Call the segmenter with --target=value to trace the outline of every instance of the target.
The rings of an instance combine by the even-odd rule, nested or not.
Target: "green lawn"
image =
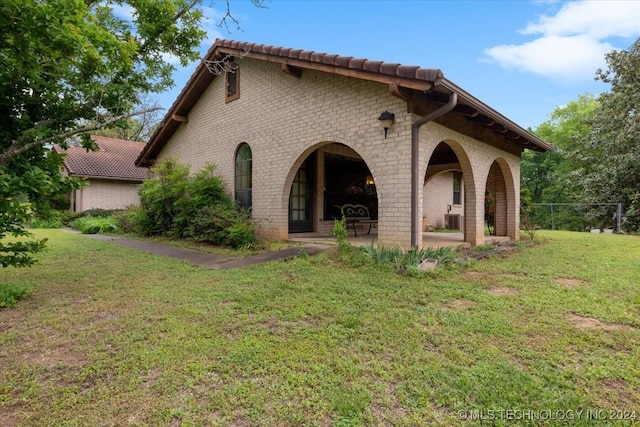
[[[12,308],[0,310],[0,420],[2,425],[55,426],[142,425],[163,426],[243,425],[278,426],[305,425],[378,426],[461,425],[464,417],[483,415],[486,425],[624,425],[609,416],[634,416],[640,424],[640,237],[560,232],[539,233],[545,244],[470,264],[464,270],[448,269],[418,278],[367,266],[349,267],[329,254],[255,266],[244,270],[216,271],[55,230],[37,230],[38,237],[48,237],[50,249],[34,268],[0,270],[0,283],[28,286],[33,293]]]

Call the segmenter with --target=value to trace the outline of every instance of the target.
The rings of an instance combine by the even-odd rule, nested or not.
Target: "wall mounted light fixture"
[[[381,127],[384,129],[385,140],[386,139],[388,130],[392,125],[394,123],[395,115],[392,113],[388,111],[384,111],[380,116],[378,119],[380,122]]]

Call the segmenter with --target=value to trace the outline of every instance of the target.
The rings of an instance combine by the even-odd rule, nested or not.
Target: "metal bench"
[[[357,235],[356,224],[364,224],[369,226],[368,229],[367,234],[370,234],[371,228],[375,226],[377,227],[378,220],[374,219],[371,219],[371,216],[367,207],[361,204],[343,204],[340,208],[345,218],[347,227],[351,225],[354,231],[355,238]]]

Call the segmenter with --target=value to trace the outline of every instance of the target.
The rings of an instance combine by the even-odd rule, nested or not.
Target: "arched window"
[[[235,159],[235,199],[238,204],[244,208],[250,209],[252,205],[252,155],[251,150],[248,144],[242,143],[238,148]]]

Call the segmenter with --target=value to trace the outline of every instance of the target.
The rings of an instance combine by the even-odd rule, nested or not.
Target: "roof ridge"
[[[205,57],[208,57],[215,52],[217,48],[225,48],[244,51],[248,53],[254,53],[299,60],[374,73],[432,82],[436,82],[445,77],[440,68],[424,68],[420,66],[407,65],[363,58],[298,49],[231,40],[218,38]]]

